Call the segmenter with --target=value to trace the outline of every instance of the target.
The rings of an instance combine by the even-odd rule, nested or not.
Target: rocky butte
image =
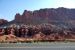
[[[15,21],[17,23],[32,24],[37,24],[46,23],[59,24],[71,26],[75,25],[74,22],[75,24],[75,9],[70,9],[62,7],[57,8],[56,9],[54,8],[47,8],[33,11],[29,11],[25,10],[21,16],[18,12],[15,16],[15,19],[12,21]]]
[[[37,10],[31,11],[25,10],[21,16],[18,12],[15,16],[15,19],[14,20],[9,22],[8,25],[13,23],[24,24],[37,24],[50,23],[55,25],[64,26],[73,27],[74,29],[75,25],[74,27],[75,23],[75,9],[72,9],[61,7],[57,8],[48,8]]]

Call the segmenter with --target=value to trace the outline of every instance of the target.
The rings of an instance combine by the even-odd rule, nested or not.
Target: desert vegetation
[[[75,34],[74,29],[65,29],[67,28],[64,29],[60,27],[50,24],[46,24],[34,25],[27,25],[21,24],[23,25],[17,25],[13,24],[5,28],[0,28],[0,42],[3,43],[11,43],[24,42],[53,42],[58,41],[58,42],[62,41],[60,42],[65,41],[73,41],[74,43],[75,39]]]

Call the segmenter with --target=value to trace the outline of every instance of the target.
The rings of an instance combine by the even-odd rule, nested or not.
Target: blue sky
[[[71,8],[75,8],[75,0],[0,0],[0,19],[5,19],[9,21],[13,20],[16,13],[18,13],[22,14],[24,10],[29,10],[33,11],[34,10],[38,10],[42,8],[55,8],[62,7]]]

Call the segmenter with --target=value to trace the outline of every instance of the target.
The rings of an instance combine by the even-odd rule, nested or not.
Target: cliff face
[[[75,9],[69,9],[61,7],[61,8],[54,9],[54,8],[47,9],[46,7],[46,9],[42,9],[33,11],[29,11],[25,10],[21,16],[19,13],[15,15],[15,20],[14,21],[16,22],[28,24],[34,24],[47,23],[51,23],[55,22],[60,23],[66,23],[73,24],[74,26],[75,21],[74,23],[75,19]]]

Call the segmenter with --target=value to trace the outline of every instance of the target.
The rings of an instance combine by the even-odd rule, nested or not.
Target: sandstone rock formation
[[[15,17],[14,21],[17,23],[31,24],[36,24],[47,23],[58,24],[59,25],[60,24],[70,26],[70,27],[75,25],[74,22],[75,24],[75,9],[70,9],[61,7],[59,8],[55,8],[57,9],[51,8],[47,8],[33,11],[29,11],[25,10],[21,16],[19,13],[15,15]]]

